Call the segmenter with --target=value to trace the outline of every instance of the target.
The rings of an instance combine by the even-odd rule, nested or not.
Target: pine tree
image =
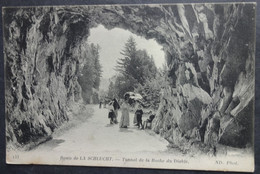
[[[99,53],[100,47],[101,46],[92,44],[90,45],[86,45],[84,56],[85,62],[79,74],[78,81],[82,89],[82,96],[84,100],[86,103],[90,103],[92,101],[96,102],[96,100],[90,100],[94,98],[98,98],[95,93],[94,95],[93,89],[99,90],[97,89],[99,89],[101,73],[102,73],[102,68],[99,59]]]
[[[117,63],[116,70],[120,72],[124,75],[127,76],[131,76],[132,72],[131,69],[131,61],[132,63],[135,59],[137,52],[136,43],[133,37],[131,35],[130,37],[127,41],[125,45],[124,49],[121,53],[121,54],[123,57],[118,59]]]
[[[98,46],[98,43],[96,47],[92,42],[91,47],[91,49],[94,61],[94,69],[95,69],[94,73],[95,75],[93,81],[94,79],[93,86],[95,89],[99,89],[101,75],[102,73],[102,69],[99,58],[100,57],[99,54],[100,49],[101,49],[99,45]]]
[[[121,53],[122,57],[117,62],[116,70],[121,74],[121,75],[117,77],[115,84],[115,88],[117,89],[119,97],[120,96],[122,96],[125,92],[132,91],[139,85],[144,85],[146,81],[152,78],[155,78],[157,71],[153,58],[148,55],[146,51],[147,50],[141,50],[137,49],[136,43],[133,37],[130,37],[126,43],[124,48]]]

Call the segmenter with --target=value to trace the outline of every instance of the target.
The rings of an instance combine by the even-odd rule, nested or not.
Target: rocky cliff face
[[[6,122],[7,140],[19,145],[25,145],[31,143],[36,143],[49,136],[55,128],[59,127],[63,122],[69,120],[68,114],[71,104],[81,99],[81,89],[77,81],[77,75],[79,68],[79,64],[82,63],[79,46],[83,38],[88,35],[87,18],[82,22],[76,14],[67,15],[64,13],[57,13],[56,9],[50,8],[40,8],[10,9],[5,9],[4,22],[5,59],[6,77]]]
[[[70,104],[80,99],[80,89],[76,77],[82,59],[79,53],[82,44],[88,35],[89,28],[101,24],[110,29],[116,27],[122,28],[147,38],[153,38],[164,47],[169,70],[170,85],[162,91],[162,97],[160,106],[153,124],[153,130],[166,138],[170,143],[181,147],[185,144],[207,144],[211,146],[218,143],[236,147],[243,147],[252,142],[254,101],[254,25],[255,9],[253,4],[228,4],[224,5],[202,4],[191,5],[111,6],[94,6],[42,8],[4,9],[4,28],[6,71],[6,106],[7,138],[11,141],[20,144],[25,144],[39,137],[45,137],[68,118],[67,109]]]
[[[254,28],[254,16],[255,11],[253,5],[232,5],[228,6],[216,5],[196,5],[192,6],[178,6],[176,10],[177,14],[170,18],[176,22],[167,22],[168,32],[174,34],[166,39],[171,47],[165,47],[168,54],[168,64],[171,68],[172,88],[165,89],[161,107],[157,114],[154,124],[154,131],[160,134],[166,138],[172,143],[180,147],[190,147],[182,145],[189,144],[196,144],[198,142],[213,146],[217,143],[235,147],[245,147],[248,143],[252,145],[254,100]]]

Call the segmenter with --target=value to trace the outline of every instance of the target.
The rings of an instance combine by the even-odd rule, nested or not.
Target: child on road
[[[137,124],[138,128],[143,129],[142,120],[143,111],[142,108],[141,104],[139,104],[138,108],[135,113],[137,118]]]
[[[110,120],[110,124],[114,124],[115,122],[115,118],[116,116],[112,105],[112,101],[110,104],[109,102],[109,109],[108,107],[109,110],[108,117]]]
[[[151,129],[152,127],[152,122],[155,117],[155,114],[151,114],[153,115],[150,115],[148,119],[144,121],[144,125],[143,123],[144,126],[144,129]]]

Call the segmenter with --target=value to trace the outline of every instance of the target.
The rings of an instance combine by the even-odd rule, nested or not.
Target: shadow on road
[[[133,132],[133,131],[125,128],[121,128],[120,127],[119,132],[125,132],[126,133]]]
[[[104,127],[112,127],[117,126],[117,124],[108,124]]]

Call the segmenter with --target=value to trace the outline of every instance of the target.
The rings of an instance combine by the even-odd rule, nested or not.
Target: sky
[[[108,30],[101,25],[98,26],[98,27],[90,29],[90,35],[88,39],[88,43],[90,43],[99,44],[101,48],[100,53],[100,64],[101,62],[103,72],[102,75],[103,78],[110,78],[114,75],[116,74],[115,68],[117,59],[122,57],[123,56],[119,53],[124,49],[124,46],[130,36],[133,36],[137,44],[137,48],[140,49],[146,49],[148,54],[153,56],[157,68],[161,68],[165,61],[164,54],[163,49],[162,51],[162,46],[160,45],[153,39],[146,40],[144,37],[141,37],[134,34],[129,31],[123,29],[117,28],[111,29],[113,30]]]

